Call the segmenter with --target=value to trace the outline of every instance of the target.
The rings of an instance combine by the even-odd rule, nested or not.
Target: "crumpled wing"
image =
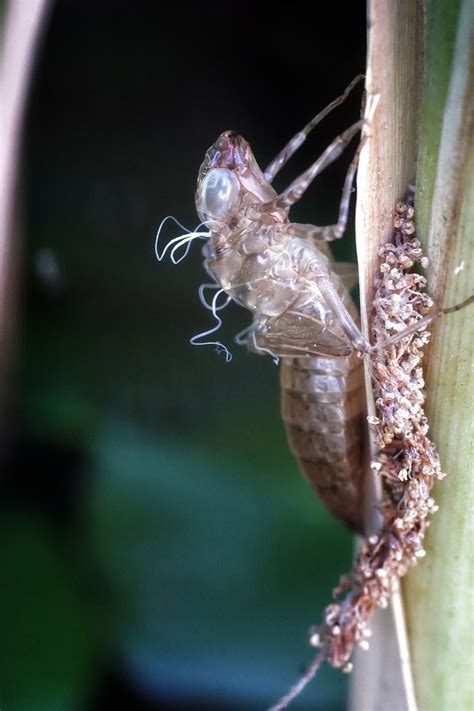
[[[349,355],[353,349],[349,340],[340,327],[335,323],[328,324],[327,320],[322,320],[315,314],[310,315],[299,312],[288,310],[280,316],[272,318],[256,319],[250,341],[248,346],[258,351],[269,352],[273,355],[282,357],[327,356],[342,356]]]

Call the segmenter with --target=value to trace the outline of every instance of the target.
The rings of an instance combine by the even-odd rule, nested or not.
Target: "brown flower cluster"
[[[424,400],[422,362],[424,346],[429,342],[429,332],[422,328],[372,356],[372,370],[377,416],[368,420],[375,429],[380,451],[371,467],[384,482],[384,499],[383,503],[384,525],[379,535],[370,537],[361,548],[352,571],[334,591],[335,601],[326,608],[323,623],[312,629],[310,642],[331,665],[349,671],[353,668],[350,659],[355,645],[368,649],[370,633],[368,625],[371,614],[377,607],[386,607],[390,596],[398,587],[400,578],[424,555],[423,540],[428,516],[438,509],[429,493],[435,480],[443,478],[436,449],[428,437],[428,424],[423,408]],[[426,259],[415,236],[414,211],[410,195],[406,203],[396,204],[393,241],[380,250],[381,264],[373,306],[372,333],[375,343],[385,341],[423,318],[433,308],[432,299],[425,293],[426,279],[422,276],[408,271],[418,262],[425,267]]]

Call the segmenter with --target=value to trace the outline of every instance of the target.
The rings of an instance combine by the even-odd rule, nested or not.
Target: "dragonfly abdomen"
[[[301,469],[322,501],[333,515],[342,520],[352,529],[360,530],[361,526],[361,501],[364,441],[364,418],[366,414],[363,361],[354,353],[344,357],[323,357],[283,358],[281,367],[282,413],[290,446],[297,459]]]

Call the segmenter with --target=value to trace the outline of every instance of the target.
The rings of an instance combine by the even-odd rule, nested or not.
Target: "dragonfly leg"
[[[352,90],[364,77],[363,75],[358,75],[352,81],[341,95],[334,100],[314,117],[302,130],[298,132],[278,154],[273,161],[269,164],[264,173],[266,179],[271,182],[276,175],[303,143],[308,135],[330,112],[343,103]]]
[[[287,230],[288,234],[295,236],[308,238],[320,241],[330,241],[341,238],[346,228],[353,185],[358,163],[360,152],[368,137],[364,137],[360,142],[346,174],[339,210],[338,220],[336,224],[324,226],[316,226],[308,224],[294,223],[289,223]],[[360,126],[358,121],[357,128],[353,133],[354,126],[346,132],[350,138],[343,139],[344,134],[333,142],[324,153],[330,152],[322,169],[334,159],[333,154],[330,150],[332,145],[338,156],[350,139]],[[302,180],[304,174],[285,193],[291,195],[290,191],[293,191],[293,196],[299,191],[304,192],[315,175],[310,174]],[[313,166],[308,170],[312,171]]]
[[[447,308],[437,308],[431,313],[393,335],[372,345],[362,332],[354,319],[349,312],[330,278],[325,277],[318,280],[318,286],[326,301],[339,320],[342,327],[355,349],[364,354],[373,354],[385,349],[399,342],[405,338],[417,332],[422,331],[429,325],[443,316],[462,309],[474,303],[474,295],[470,296],[463,302]]]
[[[312,165],[290,184],[290,186],[270,202],[262,203],[259,208],[263,213],[273,209],[282,209],[286,210],[300,199],[313,180],[329,165],[340,156],[345,148],[353,137],[362,127],[365,123],[365,120],[360,120],[345,131],[332,142]],[[349,177],[355,172],[355,166],[352,172],[351,165],[348,172]],[[345,188],[348,181],[348,177],[346,176]]]
[[[372,352],[373,348],[368,339],[364,336],[357,323],[349,311],[340,295],[338,293],[335,285],[329,276],[318,279],[317,285],[329,307],[337,318],[341,326],[355,349],[362,353],[367,353]]]

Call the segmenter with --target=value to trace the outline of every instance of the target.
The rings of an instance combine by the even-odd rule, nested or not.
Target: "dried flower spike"
[[[373,384],[377,416],[370,421],[381,451],[371,465],[372,470],[384,479],[383,515],[384,525],[380,535],[371,537],[360,550],[352,572],[334,592],[335,601],[326,610],[324,623],[311,632],[318,635],[327,660],[334,667],[347,667],[356,644],[364,647],[370,615],[378,607],[386,607],[389,597],[398,587],[399,579],[424,555],[423,540],[428,516],[436,510],[430,491],[435,479],[444,478],[436,448],[427,436],[428,424],[424,409],[424,384],[422,368],[423,349],[430,338],[422,325],[420,332],[413,333],[374,355],[372,361]],[[382,258],[373,305],[372,334],[376,342],[384,341],[424,318],[434,306],[432,300],[425,291],[426,280],[423,276],[407,271],[423,259],[421,247],[415,236],[414,210],[411,193],[407,201],[396,203],[393,240],[379,251]],[[336,640],[330,632],[336,624],[341,631]]]

